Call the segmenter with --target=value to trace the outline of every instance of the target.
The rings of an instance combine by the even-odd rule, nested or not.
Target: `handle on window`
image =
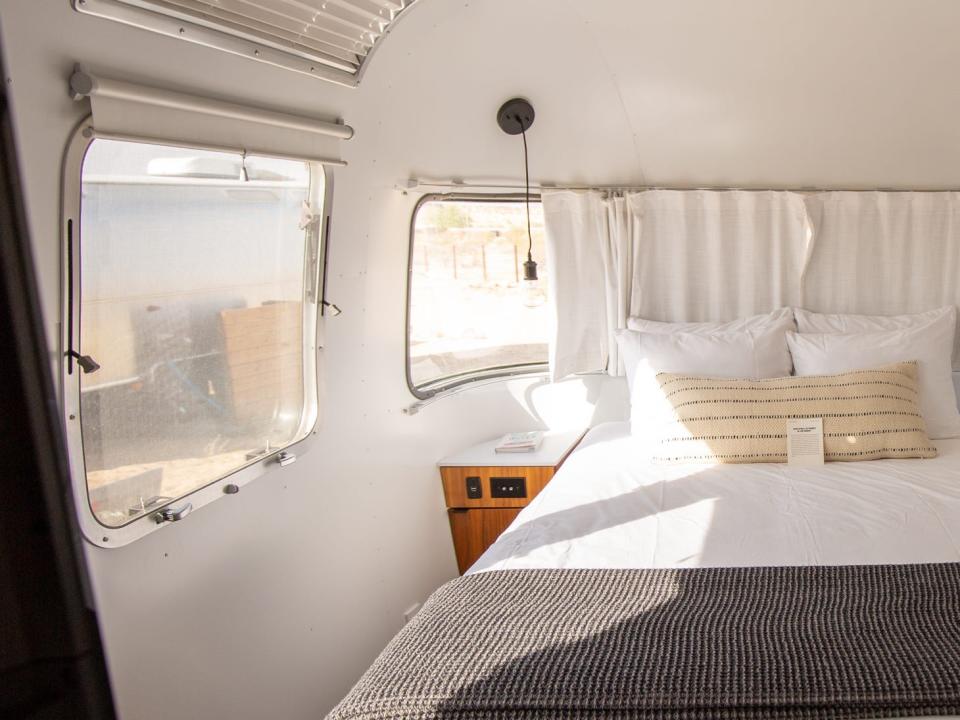
[[[65,353],[68,357],[75,358],[79,366],[85,375],[95,372],[100,369],[101,366],[89,355],[82,355],[75,350],[70,349]]]
[[[158,525],[165,522],[175,522],[183,519],[192,509],[192,503],[186,503],[178,508],[167,507],[161,510],[153,516]]]

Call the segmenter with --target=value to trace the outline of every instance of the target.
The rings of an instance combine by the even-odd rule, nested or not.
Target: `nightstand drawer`
[[[484,467],[440,467],[447,508],[523,508],[538,494],[554,475],[555,469],[551,467],[504,466],[500,467],[488,466]],[[480,497],[471,497],[470,485],[474,487],[479,486]],[[472,478],[479,479],[468,482]]]
[[[512,522],[520,512],[521,508],[486,508],[482,509],[452,509],[448,511],[458,568],[461,574],[471,567],[476,561]]]

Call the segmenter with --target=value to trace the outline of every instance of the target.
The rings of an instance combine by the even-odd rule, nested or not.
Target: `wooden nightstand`
[[[529,502],[542,490],[583,436],[584,430],[570,432],[546,433],[538,450],[530,453],[496,453],[494,449],[501,436],[438,461],[457,560],[462,575],[497,538]]]

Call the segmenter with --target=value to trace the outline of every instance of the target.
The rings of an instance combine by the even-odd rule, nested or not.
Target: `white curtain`
[[[611,374],[623,374],[614,335],[630,315],[665,321],[723,321],[799,303],[801,280],[808,250],[808,225],[801,195],[781,192],[651,190],[609,197],[597,192],[544,191],[543,198],[551,278],[549,294],[555,316],[550,357],[552,375],[556,380],[573,373],[605,370]]]
[[[549,271],[548,301],[551,309],[551,323],[549,360],[552,377],[556,380],[574,373],[601,370],[606,367],[608,340],[610,332],[605,299],[607,283],[606,259],[607,225],[602,194],[594,192],[556,191],[543,190],[542,199],[547,240],[546,254]]]
[[[786,192],[652,190],[631,195],[631,206],[641,222],[642,251],[637,258],[630,314],[654,320],[677,322],[726,321],[799,303],[800,283],[807,252],[808,228],[802,195]]]
[[[805,200],[814,236],[814,246],[804,283],[802,305],[812,311],[888,315],[919,312],[951,304],[960,304],[960,192],[827,192],[808,195]]]
[[[629,197],[620,195],[608,197],[605,203],[606,237],[603,244],[606,281],[606,303],[607,335],[606,341],[607,361],[604,367],[610,375],[624,375],[624,366],[616,339],[616,331],[626,327],[626,320],[631,314],[636,278],[635,271],[641,248],[640,222],[633,212]]]

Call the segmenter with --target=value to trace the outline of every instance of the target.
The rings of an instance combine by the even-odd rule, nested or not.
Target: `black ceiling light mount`
[[[500,108],[497,114],[497,121],[500,128],[509,135],[521,135],[523,140],[525,180],[525,193],[528,246],[528,256],[523,265],[525,283],[535,283],[538,279],[536,262],[532,259],[532,234],[530,220],[530,187],[528,151],[526,137],[526,131],[530,129],[535,119],[535,110],[529,101],[523,98],[512,98],[504,103]]]
[[[497,114],[497,122],[501,129],[509,135],[516,135],[521,134],[530,129],[535,118],[535,112],[530,102],[523,98],[512,98],[504,103],[500,108]]]

